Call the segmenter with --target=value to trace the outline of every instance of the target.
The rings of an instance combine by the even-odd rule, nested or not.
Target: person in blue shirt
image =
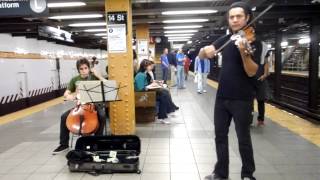
[[[196,74],[195,78],[197,78],[198,82],[197,91],[199,94],[204,93],[206,93],[207,76],[210,72],[210,62],[207,58],[201,59],[200,59],[198,55],[195,60],[194,69],[195,74]]]
[[[168,49],[166,47],[163,51],[163,53],[160,58],[161,62],[161,66],[163,74],[162,77],[162,79],[166,85],[167,82],[169,69],[170,64],[169,66],[168,56],[167,58],[168,53]]]
[[[182,49],[179,49],[178,53],[176,54],[177,64],[177,85],[179,89],[183,89],[185,88],[184,81],[185,77],[184,79],[184,64],[185,56],[182,51]]]
[[[165,91],[161,90],[162,88],[157,81],[150,82],[150,85],[148,81],[147,74],[148,72],[152,71],[152,63],[148,60],[146,60],[146,59],[141,62],[139,70],[135,77],[134,81],[134,85],[135,91],[147,91],[151,89],[157,90],[156,91],[156,99],[159,103],[159,107],[158,118],[159,119],[161,123],[167,124],[171,123],[167,120],[168,116],[167,114],[179,109],[172,101],[170,94],[171,93],[166,93]]]

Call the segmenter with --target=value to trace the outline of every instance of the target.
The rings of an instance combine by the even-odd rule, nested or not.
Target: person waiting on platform
[[[179,49],[178,53],[176,54],[177,64],[177,83],[178,89],[183,89],[185,88],[184,81],[185,81],[184,78],[184,64],[185,56],[182,50],[183,49]]]
[[[77,82],[80,81],[100,80],[104,80],[104,78],[99,75],[95,70],[90,68],[90,63],[87,59],[83,58],[76,62],[76,66],[79,74],[71,79],[64,94],[64,98],[69,101],[73,101],[76,100],[76,94],[73,94],[76,92],[77,86]],[[69,130],[66,125],[66,121],[71,109],[62,114],[61,116],[60,127],[60,144],[53,152],[53,154],[57,154],[64,151],[68,149],[69,139]],[[98,135],[102,135],[104,126],[106,120],[106,116],[104,108],[104,104],[95,104],[95,108],[97,111],[99,124],[99,128],[96,132],[95,134]]]
[[[209,72],[210,74],[210,61],[206,58],[204,58],[200,59],[198,55],[195,60],[194,69],[195,74],[195,78],[197,78],[197,84],[198,82],[197,91],[200,94],[205,93],[207,92],[206,88],[207,82],[207,77]]]
[[[258,127],[262,127],[266,124],[264,122],[265,110],[265,99],[266,101],[269,97],[268,96],[268,84],[266,80],[270,73],[269,72],[269,64],[268,59],[270,51],[269,53],[268,51],[267,44],[262,41],[261,40],[262,46],[262,53],[260,66],[259,71],[257,74],[259,74],[258,79],[257,83],[256,81],[255,92],[256,98],[258,105],[258,110],[257,125]]]
[[[167,58],[168,53],[168,49],[166,48],[164,48],[163,53],[160,58],[161,63],[162,75],[162,81],[163,79],[164,83],[167,83],[168,77],[169,65],[168,56]]]
[[[161,91],[162,86],[158,81],[154,81],[149,84],[148,83],[147,74],[148,72],[152,72],[152,64],[148,59],[147,61],[146,59],[141,62],[139,70],[136,76],[135,75],[134,83],[135,91],[145,91],[153,89],[157,90],[156,91],[156,100],[159,101],[159,109],[158,118],[160,122],[165,124],[169,124],[170,122],[166,120],[168,117],[168,113],[174,112],[175,110],[179,109],[172,101],[169,93],[164,93],[162,89]]]

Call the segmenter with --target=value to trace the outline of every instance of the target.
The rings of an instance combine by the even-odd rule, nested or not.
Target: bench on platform
[[[155,121],[156,111],[156,91],[145,91],[141,92],[135,92],[135,115],[136,121],[137,123],[141,122],[145,123],[146,122],[153,122]]]

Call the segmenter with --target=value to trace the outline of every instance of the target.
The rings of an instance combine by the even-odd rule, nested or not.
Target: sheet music
[[[94,102],[103,102],[103,93],[102,95],[101,81],[79,81],[78,89],[80,97],[80,103],[82,104]],[[103,81],[103,86],[104,94],[105,98],[104,101],[108,102],[109,101],[115,101],[119,100],[119,87],[116,82],[115,80],[105,80],[107,81]]]

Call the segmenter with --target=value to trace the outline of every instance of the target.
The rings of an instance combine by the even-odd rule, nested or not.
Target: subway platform
[[[73,106],[73,104],[64,102],[60,99],[56,99],[23,111],[17,112],[0,118],[0,179],[7,180],[27,179],[32,180],[46,180],[50,179],[61,180],[76,180],[80,179],[87,180],[168,180],[200,180],[206,175],[212,172],[216,159],[214,139],[213,113],[216,90],[216,83],[209,82],[208,93],[197,95],[195,84],[189,79],[186,89],[180,90],[173,88],[171,92],[175,103],[181,108],[170,117],[171,125],[155,123],[145,124],[137,124],[136,133],[142,140],[142,145],[140,161],[141,174],[117,174],[93,176],[85,173],[69,173],[65,153],[57,155],[51,155],[52,151],[58,146],[60,116],[64,111]],[[267,104],[266,109],[266,127],[252,127],[251,131],[256,165],[255,177],[259,180],[320,180],[320,127],[280,109]],[[230,163],[230,180],[240,180],[241,163],[234,126],[232,122],[229,135]]]

